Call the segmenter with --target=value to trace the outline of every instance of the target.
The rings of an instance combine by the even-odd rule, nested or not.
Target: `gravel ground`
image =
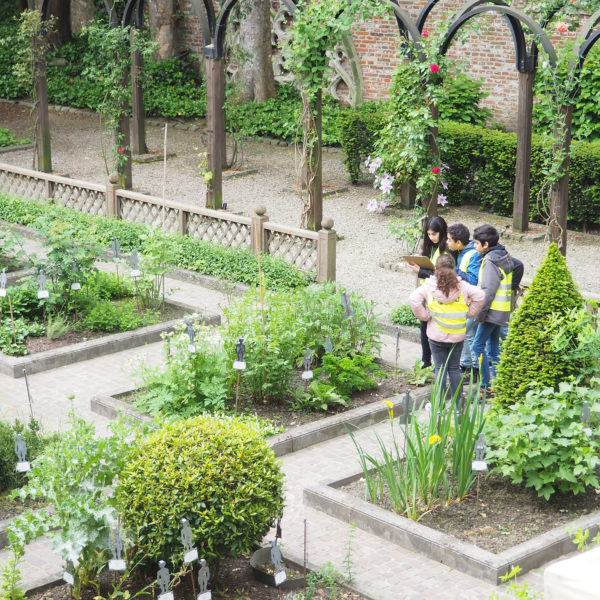
[[[380,266],[397,260],[402,253],[399,244],[388,235],[389,215],[367,213],[364,206],[375,193],[368,183],[357,186],[349,186],[340,151],[325,151],[323,158],[323,179],[325,186],[347,189],[324,198],[323,216],[333,218],[340,239],[337,248],[337,279],[349,288],[360,292],[377,303],[379,311],[383,316],[404,301],[415,285],[414,274],[406,268],[396,272]],[[243,167],[258,170],[256,174],[225,181],[223,187],[224,200],[232,211],[250,216],[255,206],[265,205],[271,221],[296,227],[300,224],[301,202],[291,190],[295,186],[297,157],[293,147],[249,141],[243,144]],[[107,178],[101,147],[111,142],[102,136],[98,114],[92,113],[50,111],[50,118],[53,141],[53,166],[56,172],[87,181],[103,183]],[[205,187],[197,168],[199,162],[198,153],[205,148],[201,132],[204,124],[199,121],[200,131],[183,130],[183,122],[169,121],[167,150],[177,154],[167,162],[165,195],[170,200],[198,206],[204,203]],[[479,212],[475,208],[462,207],[446,210],[443,214],[449,223],[463,222],[471,229],[483,223],[490,223],[509,234],[504,241],[509,251],[525,263],[525,280],[532,279],[547,247],[547,242],[537,239],[544,228],[534,225],[531,232],[521,241],[510,235],[510,219]],[[600,268],[589,264],[590,256],[597,254],[600,246],[600,236],[577,233],[569,234],[567,261],[576,281],[585,295],[600,296]],[[163,188],[163,164],[159,162],[133,165],[134,189],[161,197]],[[31,136],[30,107],[0,101],[0,124],[19,136]],[[27,167],[32,167],[32,150],[0,154],[0,162]],[[150,151],[162,153],[164,128],[150,125],[147,129],[147,143]]]

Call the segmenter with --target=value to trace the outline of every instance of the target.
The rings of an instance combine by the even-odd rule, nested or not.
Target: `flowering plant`
[[[371,156],[368,156],[365,162],[365,165],[370,173],[375,175],[374,188],[379,189],[382,193],[379,198],[372,198],[367,204],[367,211],[371,213],[375,212],[382,213],[389,204],[389,197],[393,189],[394,176],[389,173],[385,172],[382,175],[377,172],[381,165],[382,161],[381,157],[377,157],[371,161]]]

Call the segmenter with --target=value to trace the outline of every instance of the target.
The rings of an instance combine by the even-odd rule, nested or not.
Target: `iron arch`
[[[40,8],[41,16],[42,20],[47,20],[49,15],[49,10],[50,0],[43,0]]]
[[[143,27],[144,5],[144,0],[128,0],[123,14],[122,25],[124,27],[133,25],[136,29],[140,29]],[[135,21],[134,18],[134,9],[136,9],[135,14]]]
[[[525,24],[538,38],[547,54],[552,65],[556,65],[556,54],[553,46],[548,36],[534,20],[522,12],[508,6],[498,5],[491,6],[479,6],[459,16],[452,24],[442,43],[440,50],[441,54],[445,55],[454,37],[458,31],[467,21],[480,14],[494,12],[507,17],[512,23],[511,31],[515,48],[517,70],[524,73],[530,71],[532,67],[531,62],[528,58],[524,32],[521,23]]]

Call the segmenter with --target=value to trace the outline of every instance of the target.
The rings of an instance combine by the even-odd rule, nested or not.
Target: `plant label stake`
[[[402,401],[401,412],[399,418],[399,424],[406,425],[410,423],[412,418],[413,402],[409,391],[407,390]]]
[[[111,534],[109,540],[109,548],[112,554],[113,558],[109,560],[108,565],[109,570],[115,572],[126,571],[126,561],[122,558],[123,542],[117,525],[111,530]]]
[[[49,298],[49,292],[46,287],[47,285],[47,279],[43,271],[39,271],[37,279],[39,288],[37,294],[37,299],[45,299]]]
[[[301,376],[302,380],[309,380],[313,379],[313,372],[311,368],[313,359],[313,355],[310,348],[306,348],[304,355],[304,360],[303,362],[304,366],[304,370]]]
[[[196,596],[194,577],[193,562],[198,560],[198,553],[197,548],[193,547],[193,533],[188,521],[185,517],[180,520],[182,525],[180,533],[181,539],[184,549],[184,556],[183,560],[185,565],[191,564],[190,576],[192,585],[193,596]]]
[[[120,298],[119,279],[119,262],[118,264],[119,257],[119,253],[120,245],[117,237],[114,237],[111,246],[113,253],[112,261],[116,263],[117,292],[117,294]]]
[[[487,448],[483,433],[480,433],[474,447],[475,451],[475,459],[472,463],[472,470],[477,472],[477,483],[476,500],[478,501],[480,479],[481,473],[487,471],[488,468],[487,463],[484,459]]]
[[[7,285],[7,281],[6,268],[3,268],[1,273],[0,274],[0,297],[6,297],[7,291],[6,289]]]
[[[174,600],[173,592],[168,590],[170,583],[170,573],[168,569],[164,560],[160,560],[158,564],[159,568],[157,575],[157,583],[159,587],[160,591],[159,596],[158,595],[159,600]]]
[[[72,272],[75,276],[75,280],[71,283],[70,290],[75,291],[81,290],[81,284],[78,280],[77,276],[76,275],[79,271],[78,265],[74,262],[73,261],[72,268]]]
[[[396,375],[397,377],[399,352],[400,344],[400,339],[401,331],[399,325],[396,329],[395,342],[395,367]]]
[[[139,268],[139,258],[137,253],[135,249],[133,249],[131,254],[130,261],[131,269],[130,276],[134,279],[141,276],[141,271]]]
[[[199,561],[198,581],[199,587],[199,593],[196,600],[212,600],[212,592],[208,589],[208,585],[210,577],[210,573],[209,568],[205,559],[204,558]]]
[[[17,437],[15,443],[14,448],[17,458],[16,472],[21,473],[28,472],[31,468],[31,464],[26,460],[27,452],[27,448],[26,443],[21,434],[17,434]]]
[[[273,563],[275,572],[274,579],[275,586],[278,587],[287,580],[287,576],[282,564],[282,556],[279,548],[277,544],[277,537],[271,543],[271,553],[270,551],[271,560]]]
[[[74,567],[72,561],[67,561],[65,569],[62,578],[66,583],[72,587],[74,587]]]
[[[193,532],[187,519],[183,518],[181,520],[182,527],[181,528],[181,540],[184,547],[184,564],[190,564],[198,559],[198,549],[193,547]]]
[[[585,426],[584,428],[584,432],[588,437],[592,437],[592,430],[589,425],[590,421],[590,413],[589,402],[586,400],[584,400],[581,412],[581,417],[583,422]]]
[[[240,337],[235,347],[236,359],[233,363],[233,369],[237,371],[236,384],[236,388],[235,411],[237,413],[239,394],[239,387],[241,376],[241,371],[246,369],[246,365],[245,358],[246,347],[244,343],[244,338]]]
[[[331,340],[329,336],[327,334],[325,337],[324,347],[325,353],[330,354],[334,353],[333,352],[333,345]]]
[[[22,372],[24,376],[28,398],[30,409],[31,418],[34,419],[34,416],[32,400],[27,373],[26,369],[22,369]]]
[[[346,291],[343,291],[341,297],[341,302],[344,309],[344,313],[345,317],[349,320],[350,324],[350,331],[353,343],[355,339],[355,335],[353,327],[353,321],[354,311],[352,308],[350,299]]]
[[[188,349],[190,354],[196,354],[195,336],[195,332],[193,320],[189,319],[191,320],[186,321],[186,327],[189,340]]]

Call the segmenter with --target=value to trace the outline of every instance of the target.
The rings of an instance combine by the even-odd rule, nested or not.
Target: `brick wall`
[[[504,19],[498,15],[480,15],[469,22],[483,34],[470,36],[463,45],[455,40],[448,53],[449,57],[464,61],[466,71],[470,76],[484,81],[484,89],[491,94],[483,102],[493,111],[495,119],[510,128],[515,127],[517,108],[517,74],[512,36]],[[379,99],[387,95],[394,67],[399,61],[399,43],[398,30],[395,20],[379,18],[358,24],[354,32],[354,41],[360,60],[365,88],[364,93],[365,99]],[[191,49],[194,54],[201,56],[202,42],[198,20],[188,0],[176,0],[182,17],[180,21],[180,45]],[[460,6],[464,4],[464,0],[441,0],[428,17],[426,28],[433,31],[441,18],[453,15]],[[422,0],[399,0],[400,5],[416,20],[419,12],[426,2]],[[514,0],[510,5],[521,10],[526,0]]]

